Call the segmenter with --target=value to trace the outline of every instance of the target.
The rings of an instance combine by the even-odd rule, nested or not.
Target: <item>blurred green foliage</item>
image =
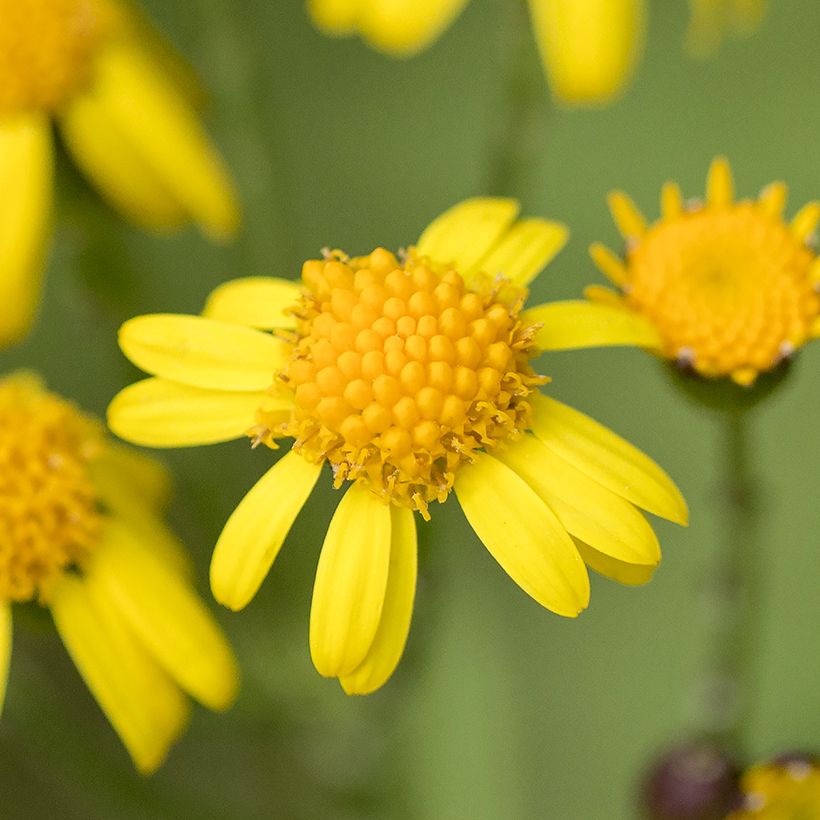
[[[17,619],[9,695],[0,727],[0,814],[5,817],[118,818],[492,818],[545,817],[569,820],[633,818],[635,782],[653,752],[691,727],[694,687],[707,653],[700,595],[719,532],[718,429],[712,418],[673,390],[658,365],[637,351],[552,354],[540,367],[554,377],[554,394],[593,415],[649,452],[673,474],[691,502],[692,524],[688,531],[658,523],[665,559],[649,587],[631,590],[594,577],[592,606],[575,622],[546,613],[509,581],[472,534],[455,503],[434,512],[435,527],[423,528],[420,588],[408,652],[389,686],[367,699],[352,699],[313,671],[306,646],[312,575],[330,512],[332,489],[316,492],[256,600],[241,614],[220,613],[244,669],[244,689],[235,708],[223,717],[197,709],[190,730],[157,776],[141,780],[42,615],[23,612]],[[209,289],[227,278],[248,275],[297,276],[301,261],[328,244],[359,252],[408,244],[432,217],[463,196],[484,192],[493,172],[489,157],[504,107],[503,0],[476,0],[433,50],[410,62],[391,62],[354,41],[327,41],[311,30],[298,0],[144,0],[149,13],[198,68],[210,93],[208,120],[238,179],[247,213],[244,234],[233,247],[213,248],[193,232],[160,240],[120,224],[63,162],[55,243],[40,322],[28,343],[0,357],[1,368],[36,367],[52,386],[96,413],[135,375],[115,347],[116,328],[131,314],[154,311],[198,312]],[[820,7],[815,0],[779,0],[753,40],[728,43],[714,61],[692,63],[680,48],[687,15],[684,1],[654,0],[646,60],[625,100],[603,111],[570,112],[538,107],[525,135],[531,162],[516,182],[527,213],[562,219],[572,227],[572,242],[534,287],[536,300],[578,296],[584,283],[598,280],[585,252],[592,239],[616,242],[603,198],[610,187],[624,187],[654,216],[660,183],[677,177],[688,195],[700,195],[710,158],[723,151],[733,162],[740,194],[751,195],[772,178],[790,182],[794,206],[820,193],[820,108],[811,79],[820,75]],[[819,745],[820,614],[816,402],[820,394],[820,344],[803,351],[786,386],[755,415],[755,467],[764,482],[766,591],[758,606],[763,627],[757,647],[758,708],[751,734],[758,755]],[[165,454],[178,482],[173,520],[195,556],[204,593],[210,550],[229,512],[270,462],[270,455],[237,443]],[[520,43],[521,59],[536,60],[530,37]]]

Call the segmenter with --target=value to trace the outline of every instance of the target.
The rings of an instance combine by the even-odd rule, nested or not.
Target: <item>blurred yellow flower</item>
[[[36,377],[17,373],[0,381],[0,711],[4,700],[12,643],[12,604],[36,601],[49,608],[67,650],[140,771],[147,773],[158,767],[189,718],[188,694],[212,709],[225,710],[235,698],[238,676],[233,654],[219,628],[194,591],[183,550],[161,520],[168,480],[159,464],[108,440],[99,424],[56,395],[46,391]]]
[[[767,0],[689,0],[691,12],[689,24],[686,34],[686,42],[689,52],[695,56],[702,57],[710,56],[719,48],[727,34],[738,36],[749,36],[758,28],[766,11]]]
[[[66,146],[106,199],[134,222],[152,229],[167,229],[195,220],[213,238],[229,237],[236,229],[239,217],[233,186],[221,159],[206,137],[185,92],[165,69],[175,59],[162,51],[166,46],[117,0],[0,0],[0,189],[4,193],[0,207],[0,345],[16,341],[28,330],[38,299],[49,226],[53,170],[52,119],[58,124]]]
[[[329,526],[316,573],[310,624],[310,647],[315,666],[323,676],[338,677],[348,694],[374,691],[388,679],[401,656],[410,625],[416,579],[416,511],[429,520],[432,502],[444,503],[454,489],[471,527],[505,571],[536,601],[560,615],[576,617],[588,604],[589,583],[585,562],[603,574],[629,584],[647,582],[661,557],[656,535],[635,506],[684,524],[686,504],[667,474],[643,454],[596,422],[536,389],[549,380],[534,373],[529,360],[555,344],[555,331],[540,324],[538,307],[522,312],[528,285],[564,244],[565,227],[543,219],[518,219],[518,202],[506,199],[475,199],[462,202],[435,220],[411,249],[397,257],[383,248],[356,259],[334,250],[304,264],[301,285],[275,278],[240,279],[220,286],[209,298],[203,316],[152,315],[133,318],[122,327],[119,341],[127,357],[154,376],[122,390],[109,407],[109,426],[124,439],[160,447],[206,444],[245,436],[274,448],[280,438],[295,438],[291,450],[264,475],[231,515],[216,545],[210,578],[216,600],[238,611],[253,598],[327,462],[336,488],[348,485]]]
[[[543,320],[564,323],[568,329],[567,347],[610,345],[636,345],[672,360],[706,378],[730,377],[738,384],[751,385],[760,373],[771,370],[806,342],[820,334],[820,263],[813,246],[814,232],[820,218],[820,202],[805,204],[788,225],[782,216],[788,189],[778,181],[764,188],[757,200],[734,201],[732,176],[728,161],[718,157],[710,168],[705,202],[684,200],[678,185],[669,181],[661,194],[662,217],[650,226],[625,193],[612,192],[608,203],[626,245],[623,258],[597,242],[590,248],[593,260],[619,291],[593,285],[585,291],[591,302],[573,301],[551,304]]]
[[[643,49],[646,9],[645,0],[528,0],[536,40],[553,94],[559,102],[570,105],[596,105],[608,103],[621,93],[629,81]],[[374,47],[394,56],[412,55],[431,44],[465,7],[467,0],[308,0],[308,9],[317,27],[328,34],[339,35],[358,33]]]
[[[729,814],[727,820],[798,820],[820,817],[820,767],[814,759],[799,755],[752,767],[743,776],[741,783],[742,802],[741,807]]]

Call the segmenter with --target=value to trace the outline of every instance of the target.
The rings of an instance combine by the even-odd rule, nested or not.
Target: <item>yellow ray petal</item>
[[[102,465],[107,474],[117,477],[120,482],[129,484],[129,492],[142,499],[149,508],[156,510],[163,510],[170,500],[171,490],[171,478],[168,469],[156,458],[146,455],[131,448],[109,441],[93,463]]]
[[[714,159],[710,167],[707,178],[706,199],[708,205],[714,207],[724,207],[732,204],[734,193],[734,187],[731,168],[727,158],[720,156]]]
[[[814,233],[820,220],[820,202],[812,201],[803,206],[794,217],[791,223],[790,228],[795,237],[799,240],[803,242],[807,241]]]
[[[559,223],[537,218],[531,218],[517,222],[486,257],[478,263],[478,269],[492,276],[499,274],[521,286],[528,286],[566,244],[569,235],[567,227]]]
[[[111,206],[121,212],[125,217],[141,227],[156,230],[174,229],[184,224],[189,219],[185,209],[153,167],[134,146],[129,135],[111,114],[93,85],[89,90],[75,97],[61,114],[59,121],[65,142],[76,161]]]
[[[577,538],[573,539],[583,560],[591,569],[607,578],[628,586],[638,586],[646,584],[651,580],[658,565],[657,563],[645,564],[636,564],[619,560],[596,550]]]
[[[569,533],[604,554],[623,562],[644,565],[656,565],[660,559],[660,548],[655,533],[644,517],[627,501],[610,491],[562,458],[541,442],[530,436],[525,436],[502,453],[500,458],[530,485],[555,514]]]
[[[506,465],[489,455],[483,453],[474,464],[461,467],[455,483],[455,491],[467,519],[479,538],[509,576],[528,594],[543,606],[563,616],[575,617],[587,606],[589,599],[589,581],[585,566],[565,529],[554,514],[522,478]]]
[[[38,302],[50,229],[53,165],[53,151],[48,120],[39,114],[4,119],[0,125],[0,252],[0,346],[5,346],[19,340],[28,331]]]
[[[226,282],[215,289],[210,295],[203,311],[203,315],[209,318],[267,330],[278,328],[294,328],[296,324],[295,316],[284,312],[298,303],[302,290],[295,282],[271,277],[247,277]]]
[[[363,6],[370,0],[308,0],[307,8],[313,22],[323,33],[331,35],[345,35],[354,32]]]
[[[466,5],[467,0],[369,0],[361,4],[358,25],[365,39],[374,47],[396,56],[412,56],[427,47],[440,36]]]
[[[664,219],[674,219],[678,217],[683,213],[684,209],[683,195],[679,186],[676,182],[668,181],[663,185],[661,195],[661,211]]]
[[[514,222],[519,210],[519,203],[513,199],[490,198],[472,198],[464,201],[454,206],[435,219],[423,232],[417,244],[418,253],[444,265],[451,264],[463,274],[473,271],[481,260],[489,253]]]
[[[635,447],[591,418],[564,404],[541,394],[534,394],[532,399],[534,408],[532,430],[539,439],[561,457],[608,489],[647,511],[681,524],[688,523],[688,512],[685,500],[676,486],[669,477],[657,464]]]
[[[115,611],[102,606],[94,580],[83,580],[75,575],[66,574],[54,590],[51,609],[58,632],[81,675],[131,755],[137,768],[144,773],[151,773],[163,762],[172,743],[181,732],[187,721],[189,706],[181,691],[159,667]]]
[[[598,105],[607,103],[620,95],[630,80],[643,49],[646,12],[645,0],[529,0],[536,38],[553,94],[560,102],[572,105]]]
[[[620,191],[613,191],[608,196],[608,203],[614,221],[620,233],[627,242],[639,240],[645,234],[647,227],[646,219],[628,195]]]
[[[264,391],[273,383],[275,372],[283,368],[289,357],[289,347],[285,342],[261,331],[197,316],[153,314],[136,317],[124,323],[119,332],[119,344],[126,356],[136,365],[150,374],[193,387],[227,391]]]
[[[629,310],[624,301],[623,297],[619,294],[611,289],[604,286],[596,285],[589,285],[584,288],[583,294],[586,299],[592,302],[623,310]]]
[[[254,425],[257,411],[264,402],[269,402],[270,398],[263,392],[228,392],[195,388],[158,378],[149,378],[126,387],[113,399],[108,409],[108,423],[112,431],[121,438],[141,445],[155,447],[175,447],[200,445],[226,441],[241,437]],[[282,398],[283,419],[289,414],[292,404],[289,399]]]
[[[762,189],[758,198],[759,205],[762,210],[774,218],[781,218],[785,207],[788,195],[788,187],[782,181],[776,181],[769,184]]]
[[[417,578],[417,543],[415,522],[413,512],[407,508],[391,506],[391,536],[389,569],[383,611],[373,643],[361,664],[351,673],[341,677],[340,681],[347,694],[368,694],[378,689],[390,678],[403,653],[411,623]]]
[[[108,606],[117,610],[160,665],[180,687],[209,708],[220,710],[227,708],[235,699],[239,678],[235,658],[222,632],[186,579],[164,564],[152,552],[152,545],[141,541],[140,537],[121,521],[107,521],[102,542],[89,570],[107,596]]]
[[[615,285],[621,288],[628,284],[628,273],[627,268],[622,259],[610,249],[601,243],[596,242],[591,245],[589,250],[592,260],[602,273]]]
[[[13,640],[12,633],[12,616],[11,605],[5,601],[0,604],[0,717],[2,715],[7,685]]]
[[[109,42],[101,51],[96,64],[95,91],[97,98],[118,130],[129,137],[130,151],[137,153],[192,219],[214,238],[227,238],[236,231],[239,221],[239,209],[231,179],[219,155],[208,140],[195,113],[174,85],[135,44],[125,41]]]
[[[313,662],[319,674],[328,677],[345,676],[354,671],[365,659],[377,633],[384,606],[390,560],[391,516],[389,505],[363,485],[353,484],[346,492],[333,515],[322,549],[315,578],[310,617],[310,649]]]
[[[217,601],[234,610],[242,609],[252,599],[268,572],[292,525],[319,477],[321,465],[311,464],[295,452],[291,451],[278,461],[256,484],[247,494],[227,521],[214,550],[210,571],[211,589]]]
[[[578,300],[545,304],[528,309],[522,315],[522,321],[528,324],[542,324],[535,337],[535,345],[542,350],[562,350],[603,346],[635,346],[658,351],[662,346],[662,341],[655,327],[646,319],[637,313],[608,305]]]

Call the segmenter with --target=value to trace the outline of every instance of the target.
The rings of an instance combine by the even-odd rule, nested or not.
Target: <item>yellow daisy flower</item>
[[[159,464],[107,439],[101,425],[55,394],[47,392],[36,377],[17,373],[0,381],[0,712],[5,694],[12,643],[12,605],[34,601],[48,608],[69,654],[141,772],[149,773],[158,767],[189,718],[188,694],[211,709],[225,710],[235,697],[239,677],[232,651],[212,617],[194,591],[184,553],[161,519],[168,479]]]
[[[184,92],[164,69],[173,61],[156,35],[135,18],[119,0],[0,0],[0,190],[4,191],[0,207],[0,345],[18,340],[28,329],[37,303],[47,241],[53,180],[52,120],[57,123],[68,150],[110,203],[139,225],[165,230],[193,220],[215,239],[230,236],[238,225],[238,209],[232,184],[219,156],[207,138]]]
[[[712,55],[721,45],[727,34],[743,37],[751,35],[757,30],[766,12],[767,0],[689,0],[691,13],[686,36],[687,49],[695,56],[703,57]]]
[[[528,0],[536,40],[554,97],[560,102],[571,105],[605,104],[619,95],[628,84],[642,51],[646,16],[646,0]],[[360,34],[371,46],[394,56],[410,56],[429,46],[450,24],[466,6],[467,0],[308,0],[308,8],[314,22],[321,31],[333,35]]]
[[[757,200],[734,200],[731,169],[725,157],[715,159],[709,172],[705,202],[693,199],[685,203],[678,185],[669,181],[663,188],[661,198],[662,217],[650,226],[627,195],[617,191],[610,195],[609,206],[626,245],[623,257],[597,242],[589,249],[594,262],[616,287],[618,292],[594,284],[585,290],[591,302],[571,301],[552,304],[543,319],[567,327],[566,346],[633,345],[646,348],[709,380],[728,377],[741,386],[752,385],[760,374],[773,369],[803,344],[820,334],[820,264],[812,241],[820,216],[820,202],[809,202],[787,223],[782,218],[787,192],[785,184],[776,181],[764,188]]]
[[[809,820],[820,816],[820,767],[814,759],[802,755],[789,757],[769,763],[754,766],[744,774],[741,783],[742,801],[740,807],[728,815],[728,820]]]
[[[683,524],[687,515],[684,499],[666,474],[642,453],[591,419],[536,390],[549,380],[534,373],[530,359],[555,343],[555,333],[539,324],[539,307],[522,312],[528,284],[566,242],[565,227],[542,219],[517,220],[518,203],[507,199],[475,199],[462,202],[432,222],[415,246],[398,256],[380,248],[361,258],[334,251],[304,264],[301,284],[273,278],[241,279],[222,285],[210,296],[202,316],[152,315],[134,318],[121,327],[120,344],[127,357],[153,376],[122,390],[109,407],[110,428],[124,439],[159,447],[204,444],[249,435],[254,446],[293,437],[291,448],[255,485],[229,519],[215,547],[210,579],[216,599],[236,611],[247,605],[259,588],[295,519],[327,464],[336,489],[347,486],[330,523],[317,569],[310,620],[310,648],[315,667],[323,676],[338,677],[347,693],[372,692],[387,680],[401,656],[411,620],[417,568],[415,510],[429,521],[433,502],[444,503],[454,490],[470,525],[505,571],[535,600],[558,614],[575,618],[588,604],[589,583],[585,562],[605,575],[631,585],[648,581],[661,556],[656,536],[636,506]]]

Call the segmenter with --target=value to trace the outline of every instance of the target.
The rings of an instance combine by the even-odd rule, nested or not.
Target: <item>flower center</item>
[[[93,0],[0,0],[0,114],[34,111],[52,111],[86,83],[89,77],[94,49],[99,39],[99,16]]]
[[[720,377],[748,367],[760,372],[769,369],[808,339],[810,326],[820,311],[820,300],[808,272],[816,256],[780,221],[766,214],[752,203],[742,202],[718,211],[702,209],[656,223],[627,254],[629,281],[626,296],[628,305],[646,315],[660,331],[669,357],[696,362],[699,373]]]
[[[485,279],[470,288],[456,271],[437,267],[411,250],[403,263],[387,250],[377,249],[368,257],[351,259],[338,252],[304,263],[303,280],[308,292],[294,311],[298,319],[293,359],[279,380],[294,391],[295,409],[285,432],[297,439],[293,447],[311,461],[329,460],[337,488],[347,481],[364,480],[388,502],[417,509],[428,519],[427,504],[446,499],[460,465],[474,460],[477,451],[492,449],[504,440],[516,438],[528,425],[531,409],[527,398],[536,385],[546,382],[530,368],[535,328],[523,326],[518,316],[525,293],[505,281]]]
[[[31,377],[16,376],[0,381],[0,601],[25,601],[47,598],[50,587],[65,569],[82,561],[92,548],[100,523],[95,491],[88,470],[88,462],[100,446],[101,434],[96,425],[68,403],[44,391]]]

